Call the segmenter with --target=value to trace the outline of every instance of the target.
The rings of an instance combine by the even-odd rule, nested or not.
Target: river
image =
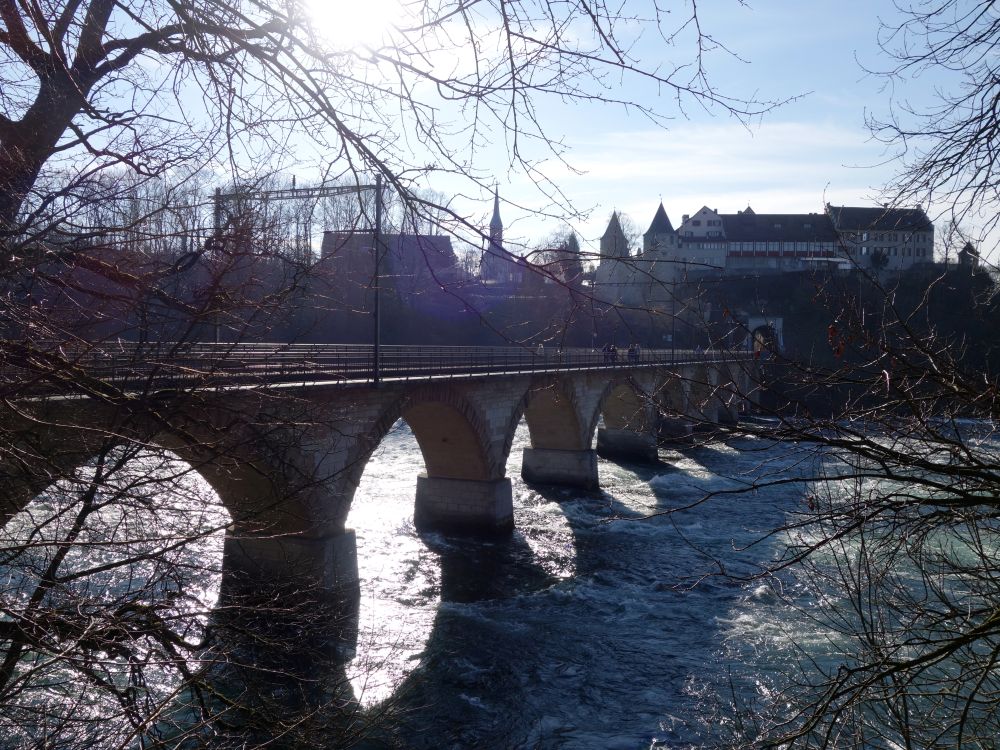
[[[732,729],[731,699],[750,702],[767,686],[761,676],[773,667],[760,649],[796,637],[779,613],[786,606],[764,582],[748,579],[777,554],[773,541],[747,547],[803,503],[804,487],[795,483],[699,501],[708,493],[743,488],[762,475],[773,475],[803,459],[796,447],[743,437],[661,452],[662,465],[649,467],[600,461],[600,493],[528,486],[519,479],[521,449],[529,443],[523,423],[516,436],[506,472],[513,482],[516,530],[509,540],[488,542],[416,534],[411,521],[416,477],[423,466],[418,446],[404,423],[398,423],[368,465],[348,520],[357,533],[362,584],[361,631],[355,691],[371,704],[395,694],[404,711],[390,739],[406,748],[604,748],[694,747]],[[368,748],[389,747],[388,739],[370,742]]]
[[[760,477],[779,476],[810,454],[794,445],[742,437],[664,450],[656,467],[599,462],[601,492],[528,486],[520,480],[520,451],[530,443],[523,422],[515,437],[506,472],[513,482],[516,529],[509,538],[489,541],[415,532],[412,520],[416,478],[424,466],[419,446],[403,421],[387,435],[367,466],[347,521],[357,532],[362,591],[357,655],[348,668],[356,697],[369,708],[391,700],[397,707],[389,726],[363,745],[364,750],[455,748],[593,750],[708,747],[734,729],[733,701],[748,705],[767,694],[768,680],[789,644],[808,639],[791,606],[754,575],[780,552],[781,537],[751,544],[800,509],[808,489],[797,483],[704,498],[707,493],[743,490]],[[122,568],[101,569],[102,557],[135,549],[137,542],[198,558],[183,587],[193,605],[209,607],[217,596],[224,510],[210,505],[208,485],[168,456],[135,455],[119,486],[112,483],[101,523],[100,544],[84,544],[69,567],[95,566],[100,572],[85,579],[81,591],[126,597],[143,590],[155,556]],[[72,490],[46,492],[6,527],[6,546],[18,548],[20,535],[60,538],[73,517]],[[81,690],[59,689],[31,699],[45,703],[84,724],[95,748],[120,729],[102,717],[114,709],[91,699]],[[9,559],[3,594],[10,603],[27,596],[36,564],[15,566]],[[0,735],[39,735],[13,713],[0,719]],[[56,661],[38,676],[70,683],[74,678]],[[215,530],[192,547],[173,549],[194,528]],[[23,555],[50,557],[60,546],[50,543],[26,546]],[[176,474],[170,498],[162,498],[162,478]],[[169,696],[173,682],[166,678],[153,691]]]

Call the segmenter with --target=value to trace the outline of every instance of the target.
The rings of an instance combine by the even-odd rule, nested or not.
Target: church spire
[[[494,209],[490,224],[490,242],[498,247],[502,247],[503,241],[503,225],[500,214],[498,187],[495,187],[494,204]]]
[[[499,197],[498,188],[495,187],[494,196],[494,208],[489,229],[489,241],[483,249],[480,267],[480,277],[485,281],[512,281],[517,272],[512,263],[509,254],[503,248],[503,224],[500,216]]]

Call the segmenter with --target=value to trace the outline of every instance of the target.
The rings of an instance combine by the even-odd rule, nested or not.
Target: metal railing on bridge
[[[361,384],[374,382],[375,365],[372,345],[291,344],[200,344],[159,342],[154,344],[104,343],[97,345],[24,346],[22,356],[9,356],[0,366],[5,382],[29,373],[38,378],[50,360],[60,378],[84,377],[119,384],[125,380],[133,387],[182,387],[189,385],[209,386],[333,382]],[[381,346],[378,367],[382,381],[423,380],[544,372],[640,368],[722,360],[723,354],[714,350],[620,349],[615,352],[586,348],[495,346]],[[40,379],[52,383],[51,376]]]

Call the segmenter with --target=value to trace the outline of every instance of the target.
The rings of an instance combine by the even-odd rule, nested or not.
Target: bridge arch
[[[597,409],[591,417],[588,435],[592,436],[598,425],[598,421],[602,418],[606,429],[626,430],[637,432],[651,429],[651,394],[639,383],[631,377],[611,379],[606,385],[599,400]]]
[[[636,377],[615,378],[608,382],[591,417],[588,435],[597,430],[597,454],[607,457],[652,462],[657,461],[657,445],[655,432],[657,412],[655,408],[651,383],[641,383]],[[598,430],[598,421],[603,419],[603,428]]]
[[[380,442],[399,419],[406,421],[413,433],[424,459],[425,473],[418,477],[414,519],[417,527],[483,531],[487,532],[505,530],[513,527],[513,507],[510,481],[504,477],[506,457],[503,446],[492,440],[487,420],[471,400],[459,389],[447,386],[419,386],[407,390],[384,407],[370,430],[358,441],[349,459],[344,481],[341,524],[346,523],[346,517],[365,466]]]
[[[116,424],[100,406],[91,405],[90,418],[74,427],[69,419],[46,431],[47,448],[60,460],[59,472],[46,483],[43,475],[26,466],[22,490],[4,513],[4,526],[21,510],[30,507],[33,498],[61,479],[82,475],[84,484],[69,487],[63,501],[72,504],[93,491],[122,516],[106,533],[116,534],[115,526],[146,529],[142,536],[155,542],[161,532],[156,525],[164,522],[177,538],[171,538],[165,550],[203,544],[206,536],[224,529],[221,561],[205,560],[206,569],[216,568],[221,563],[223,597],[272,594],[276,587],[317,593],[330,591],[333,581],[327,568],[313,564],[323,556],[316,553],[317,540],[307,500],[310,486],[299,471],[290,469],[294,455],[285,460],[267,450],[266,442],[249,436],[241,440],[229,428],[225,444],[194,422],[174,432],[152,417],[131,414],[124,424]],[[197,475],[217,498],[191,496],[190,481]],[[103,473],[90,487],[88,466],[96,463]],[[95,423],[104,425],[100,431],[87,427]],[[128,555],[123,552],[122,565],[128,565]],[[210,554],[214,544],[198,553]],[[119,564],[113,557],[106,564]]]
[[[568,383],[564,379],[552,378],[534,382],[523,398],[514,418],[508,439],[508,446],[522,414],[527,424],[532,448],[546,450],[584,450],[589,448],[592,431],[587,431],[572,389],[567,387]]]
[[[408,391],[388,404],[365,436],[358,443],[358,450],[350,461],[359,478],[368,459],[395,423],[402,418],[409,425],[420,448],[428,476],[456,479],[479,480],[493,479],[503,475],[503,462],[493,456],[485,421],[474,405],[461,393],[452,388],[419,387]]]
[[[159,432],[148,441],[147,445],[170,451],[188,464],[209,483],[233,518],[232,532],[238,535],[267,535],[276,537],[312,533],[315,527],[309,496],[315,490],[317,481],[309,465],[309,457],[292,445],[280,445],[281,441],[246,437],[233,446],[215,451],[206,447],[213,443],[188,443],[167,432]]]
[[[183,414],[175,414],[179,429],[166,429],[162,421],[151,415],[129,414],[127,420],[116,420],[114,412],[99,404],[87,403],[85,410],[78,414],[63,407],[58,414],[36,413],[32,451],[19,450],[21,456],[35,459],[4,464],[5,489],[11,490],[5,497],[0,523],[4,523],[45,489],[61,479],[70,477],[101,453],[130,446],[167,450],[186,463],[210,485],[232,517],[235,528],[266,525],[270,534],[300,533],[306,528],[309,514],[303,502],[303,491],[314,479],[293,469],[301,467],[302,461],[292,440],[283,446],[284,456],[275,441],[250,433],[238,437],[239,426],[226,425],[220,430],[212,431],[213,413],[200,409],[198,420]],[[97,423],[102,429],[91,429]],[[225,440],[219,438],[224,430]]]
[[[357,585],[355,542],[353,535],[331,524],[326,507],[332,485],[330,477],[323,475],[305,428],[259,426],[251,419],[231,417],[230,404],[218,410],[200,410],[196,419],[188,415],[180,430],[151,429],[145,444],[169,451],[184,461],[208,483],[232,518],[224,539],[222,593],[223,597],[272,597],[277,591],[294,592],[298,596],[354,598]],[[239,401],[239,407],[249,415],[259,415],[260,403]]]
[[[657,405],[666,416],[673,418],[679,418],[687,416],[689,393],[689,382],[678,372],[668,372],[660,380],[655,388],[654,395]]]
[[[514,433],[523,415],[529,429],[530,445],[523,450],[521,476],[527,482],[579,487],[585,489],[595,489],[599,486],[596,453],[590,447],[591,433],[589,419],[585,419],[570,377],[550,377],[534,380],[522,398],[509,426],[505,451],[509,452]]]

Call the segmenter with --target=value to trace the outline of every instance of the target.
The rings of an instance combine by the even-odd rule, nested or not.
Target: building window
[[[695,226],[701,226],[701,221],[697,219],[693,219],[695,220],[692,220],[692,225]]]

